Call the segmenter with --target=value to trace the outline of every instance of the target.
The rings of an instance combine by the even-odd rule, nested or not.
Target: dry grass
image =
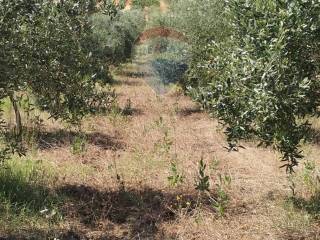
[[[268,149],[257,149],[253,143],[244,143],[247,149],[236,152],[228,152],[224,149],[225,141],[223,133],[218,131],[218,123],[200,110],[188,97],[172,92],[162,96],[157,96],[136,71],[140,70],[133,64],[126,67],[126,73],[117,75],[116,89],[119,95],[119,105],[124,109],[130,99],[132,112],[126,116],[116,111],[108,116],[97,116],[86,119],[83,128],[86,134],[86,151],[76,155],[71,152],[71,143],[75,137],[74,133],[60,129],[64,127],[46,123],[46,132],[40,136],[39,147],[36,155],[38,159],[44,159],[50,163],[59,175],[54,187],[56,193],[64,199],[63,204],[59,210],[64,217],[62,221],[54,225],[50,225],[50,229],[33,226],[20,231],[18,226],[9,233],[4,226],[0,228],[3,239],[43,239],[56,237],[60,239],[189,239],[233,239],[237,240],[276,239],[319,239],[319,228],[306,211],[297,209],[285,201],[290,194],[289,186],[284,169],[279,169],[280,163],[275,153]],[[214,194],[218,173],[230,175],[232,179],[231,185],[227,190],[230,200],[224,217],[219,217],[207,201],[199,201],[194,185],[198,162],[202,156],[208,165],[207,173],[210,174],[211,188]],[[169,187],[168,179],[171,160],[176,162],[185,179],[181,186],[176,188]],[[319,150],[317,146],[306,146],[309,158],[317,158]]]

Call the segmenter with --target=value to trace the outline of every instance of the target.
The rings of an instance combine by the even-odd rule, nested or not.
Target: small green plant
[[[163,137],[156,143],[155,144],[155,149],[161,153],[162,154],[168,155],[172,147],[173,143],[174,143],[172,137],[171,139],[169,128],[164,121],[162,116],[160,116],[160,118],[155,121],[155,127],[159,128],[159,130],[163,133]]]
[[[196,180],[195,189],[201,192],[209,192],[210,183],[209,181],[209,177],[210,176],[206,175],[206,169],[207,165],[204,162],[202,157],[199,163],[198,174],[198,175]]]
[[[315,195],[319,193],[320,191],[320,176],[318,170],[317,170],[315,162],[309,161],[308,161],[304,163],[304,167],[303,174],[302,176],[304,185],[305,185],[312,195]]]
[[[155,122],[155,126],[159,128],[164,128],[165,124],[162,116],[160,116],[159,119],[158,118]]]
[[[210,184],[209,177],[206,173],[206,170],[207,166],[204,162],[202,157],[199,163],[199,165],[198,174],[195,186],[199,193],[207,193],[209,200],[212,204],[212,206],[219,216],[224,216],[226,207],[229,201],[229,197],[226,191],[226,189],[230,186],[232,179],[230,175],[224,175],[218,174],[218,181],[216,184],[216,196],[214,197],[211,196],[209,188],[210,188]],[[211,167],[212,163],[210,165],[211,170],[215,170],[219,162],[216,158],[215,160],[214,158],[213,167]],[[200,199],[200,194],[199,197],[198,202]]]
[[[71,146],[72,153],[76,155],[80,155],[86,152],[87,150],[87,138],[85,134],[80,133],[74,138],[72,143]]]
[[[173,105],[173,112],[174,114],[178,114],[180,111],[178,100],[178,98],[176,98],[176,100],[174,104]]]
[[[109,111],[108,112],[108,116],[109,120],[114,127],[118,126],[118,125],[123,123],[126,122],[127,118],[123,113],[123,111],[116,102],[114,102],[111,107]]]
[[[109,112],[108,111],[108,116],[111,118],[115,118],[119,115],[121,115],[122,111],[117,102],[114,102],[111,106]]]
[[[289,187],[291,191],[291,196],[293,199],[296,195],[296,184],[295,179],[293,174],[289,174],[287,178],[288,179]]]
[[[217,212],[219,215],[220,216],[224,216],[226,207],[229,201],[229,198],[227,193],[225,189],[230,185],[232,180],[230,176],[228,175],[223,175],[219,174],[218,177],[219,180],[217,184],[216,183],[217,191],[217,195],[215,199],[212,199],[213,203],[213,207]]]
[[[170,186],[175,187],[176,187],[181,184],[182,184],[184,180],[184,176],[180,173],[179,172],[177,166],[178,165],[174,162],[171,162],[170,175],[168,178],[168,179]]]
[[[220,162],[215,156],[210,163],[209,166],[210,170],[214,171],[215,170],[216,170]]]
[[[163,150],[165,153],[169,153],[170,150],[172,146],[173,142],[169,134],[169,131],[165,131],[164,134],[163,140],[163,144],[162,146]]]
[[[292,192],[292,196],[288,197],[285,203],[285,210],[287,210],[287,206],[290,206],[291,210],[289,217],[298,215],[299,219],[303,219],[298,214],[303,214],[303,218],[305,218],[308,225],[312,219],[319,219],[320,215],[320,173],[314,161],[307,161],[303,163],[304,167],[301,172],[297,172],[288,176],[289,186]]]

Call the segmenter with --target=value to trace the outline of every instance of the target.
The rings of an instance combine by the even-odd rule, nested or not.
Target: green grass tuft
[[[51,168],[41,161],[37,161],[28,159],[14,158],[3,164],[0,168],[0,231],[10,229],[12,232],[24,228],[38,228],[56,222],[60,217],[58,209],[60,200],[58,196],[53,189],[54,183],[56,179],[55,174],[51,169]]]

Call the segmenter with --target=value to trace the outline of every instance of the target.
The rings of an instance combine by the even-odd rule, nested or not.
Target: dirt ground
[[[116,90],[120,107],[126,111],[121,115],[116,108],[109,116],[97,116],[86,119],[84,129],[88,143],[87,150],[80,155],[73,155],[70,150],[70,133],[65,133],[52,126],[43,138],[44,143],[38,157],[47,160],[60,173],[56,183],[56,191],[63,194],[68,199],[62,208],[63,222],[47,232],[60,232],[59,239],[179,239],[183,240],[200,239],[268,240],[277,239],[319,239],[319,228],[314,222],[307,219],[305,213],[294,210],[285,204],[290,192],[289,185],[285,171],[279,168],[281,164],[276,153],[269,149],[257,148],[255,143],[242,143],[246,147],[238,152],[229,152],[224,148],[226,144],[223,132],[217,121],[204,112],[187,97],[181,94],[178,89],[172,89],[167,94],[159,96],[145,82],[136,63],[128,64],[116,77]],[[223,216],[219,216],[206,195],[201,197],[195,189],[195,180],[198,173],[198,163],[202,157],[207,165],[206,172],[209,176],[211,196],[215,197],[219,183],[219,175],[231,177],[230,185],[225,189],[229,199]],[[178,170],[184,177],[183,183],[176,187],[171,187],[167,178],[171,175],[170,166],[171,162],[175,162]],[[31,233],[25,230],[29,237]]]

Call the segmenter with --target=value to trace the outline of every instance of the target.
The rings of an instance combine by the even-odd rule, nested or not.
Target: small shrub
[[[201,192],[207,192],[211,191],[209,189],[210,186],[209,177],[210,176],[206,175],[206,169],[207,165],[204,162],[202,157],[199,163],[198,170],[198,174],[195,185],[195,189]]]
[[[186,71],[188,67],[185,63],[180,62],[166,59],[156,59],[151,62],[152,67],[159,76],[162,82],[165,84],[175,83],[179,81],[182,77]]]
[[[217,194],[216,198],[212,199],[212,204],[214,209],[218,212],[219,216],[223,216],[225,213],[226,207],[229,201],[229,197],[225,189],[231,184],[231,177],[228,175],[224,175],[223,177],[220,173],[218,176],[219,181],[216,185],[216,194]]]
[[[165,129],[162,129],[163,133],[163,137],[156,143],[155,144],[155,149],[159,151],[160,154],[168,155],[172,147],[173,143],[173,141],[169,133],[169,130],[167,128],[163,128]]]
[[[71,146],[72,153],[76,155],[80,155],[86,152],[87,150],[87,138],[85,134],[81,133],[80,133],[76,135],[73,140]]]
[[[312,195],[316,195],[320,193],[320,174],[319,169],[317,169],[315,162],[310,161],[306,161],[304,164],[304,168],[302,176],[303,180],[303,184],[305,185]]]
[[[310,219],[320,219],[320,170],[313,161],[306,161],[302,170],[293,174],[289,175],[289,186],[292,192],[292,196],[289,197],[285,203],[285,206],[292,206],[291,212],[296,213],[300,212]]]
[[[184,180],[184,176],[180,173],[179,172],[177,166],[178,165],[174,162],[171,162],[170,175],[168,178],[168,179],[170,186],[175,187],[176,187],[181,184],[182,184]]]

